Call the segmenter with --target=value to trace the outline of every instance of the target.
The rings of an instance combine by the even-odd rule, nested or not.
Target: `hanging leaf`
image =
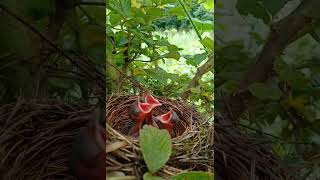
[[[202,45],[208,49],[208,50],[213,51],[214,45],[214,43],[212,39],[208,37],[205,37],[205,38],[201,40]]]
[[[178,60],[180,59],[180,53],[178,52],[171,52],[167,53],[163,55],[162,54],[160,58],[170,58]]]

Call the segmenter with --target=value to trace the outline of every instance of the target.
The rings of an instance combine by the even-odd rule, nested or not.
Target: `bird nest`
[[[74,179],[69,173],[67,165],[73,139],[81,127],[86,126],[89,116],[92,112],[93,108],[86,104],[76,104],[53,101],[47,101],[43,102],[30,100],[19,100],[18,102],[4,105],[0,107],[0,148],[0,175],[2,180],[27,180],[60,179]],[[180,122],[174,130],[178,136],[172,139],[173,148],[171,157],[168,162],[157,174],[163,177],[168,177],[187,170],[196,170],[213,171],[213,126],[199,116],[199,114],[192,108],[180,101],[174,101],[160,97],[159,100],[163,105],[156,110],[155,115],[163,113],[170,107],[176,111],[180,118]],[[116,174],[134,177],[140,179],[147,170],[140,150],[138,141],[123,133],[121,129],[127,113],[122,113],[130,103],[136,99],[136,96],[118,95],[112,95],[107,98],[107,121],[106,125],[107,137],[107,157],[106,164],[107,174]]]
[[[173,152],[168,162],[158,173],[158,175],[167,178],[178,173],[188,170],[196,170],[209,171],[213,172],[213,159],[214,155],[213,150],[213,125],[201,117],[197,111],[182,101],[171,100],[164,97],[156,97],[162,105],[154,110],[154,115],[159,115],[165,113],[171,108],[176,112],[180,119],[173,129],[177,136],[172,139],[173,148]],[[127,110],[130,105],[137,100],[137,96],[117,95],[113,95],[107,98],[107,134],[109,135],[107,141],[107,173],[112,174],[119,171],[124,174],[129,176],[142,177],[143,173],[147,171],[139,146],[138,140],[134,139],[127,135],[128,131],[125,124],[128,122],[128,115]]]
[[[15,103],[0,106],[0,177],[4,180],[73,179],[69,174],[67,164],[73,139],[81,127],[86,126],[89,116],[92,112],[93,108],[86,104],[74,104],[54,101],[50,102],[46,101],[19,100]],[[184,171],[191,170],[213,171],[214,148],[215,150],[215,171],[223,175],[224,179],[238,179],[238,177],[245,177],[254,178],[253,176],[262,176],[266,179],[289,179],[283,167],[279,166],[280,160],[258,140],[251,138],[234,129],[216,124],[215,127],[184,102],[171,100],[167,98],[157,97],[163,106],[157,108],[154,114],[158,115],[167,111],[171,107],[179,114],[180,121],[174,130],[178,136],[172,139],[173,150],[169,162],[156,174],[166,178]],[[107,121],[106,125],[107,139],[107,145],[106,149],[107,155],[106,165],[107,175],[114,174],[140,179],[147,169],[137,140],[128,136],[123,128],[127,117],[126,108],[138,97],[125,95],[112,95],[107,98]]]

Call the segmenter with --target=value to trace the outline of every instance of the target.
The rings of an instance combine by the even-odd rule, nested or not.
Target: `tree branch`
[[[204,74],[205,74],[212,69],[214,64],[214,60],[213,57],[211,58],[209,58],[207,62],[198,68],[196,73],[195,74],[195,75],[188,85],[186,90],[182,93],[182,99],[186,99],[190,96],[191,90],[191,88],[198,86],[199,82],[198,82]]]
[[[320,0],[305,0],[290,14],[286,17],[279,21],[271,25],[271,31],[266,43],[257,60],[249,69],[242,80],[240,81],[239,90],[235,95],[227,97],[226,104],[221,108],[222,113],[229,117],[224,120],[232,120],[230,113],[236,121],[245,109],[245,104],[243,99],[248,99],[252,97],[252,96],[248,91],[249,84],[250,85],[257,82],[262,82],[266,80],[271,75],[270,73],[273,69],[273,62],[276,57],[280,56],[284,49],[291,43],[310,32],[308,32],[320,19],[320,13],[319,9],[320,5]],[[230,112],[228,112],[227,106],[230,106]]]

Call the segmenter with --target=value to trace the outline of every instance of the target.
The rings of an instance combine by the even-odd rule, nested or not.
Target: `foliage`
[[[193,1],[186,1],[185,10],[178,1],[107,1],[107,31],[109,36],[107,40],[107,76],[109,79],[108,84],[111,92],[119,91],[135,93],[141,89],[138,84],[143,84],[143,86],[152,91],[156,95],[166,96],[174,98],[180,97],[183,92],[187,90],[188,83],[192,80],[194,74],[177,72],[168,72],[166,64],[173,62],[176,64],[180,64],[187,60],[186,69],[188,64],[196,68],[200,66],[207,61],[212,52],[213,44],[213,39],[204,35],[213,31],[212,21],[205,21],[194,18],[187,18],[190,23],[194,23],[193,29],[199,34],[198,41],[202,44],[201,51],[196,54],[186,54],[182,53],[183,49],[179,47],[180,45],[169,42],[168,37],[162,33],[157,33],[156,22],[164,17],[182,17],[186,18],[189,10],[200,8],[208,10],[207,2],[198,4]],[[213,104],[212,75],[211,78],[201,79],[199,83],[201,85],[196,92],[192,93],[190,97],[192,101],[203,103]],[[202,106],[202,111],[212,112],[212,106]],[[171,9],[167,10],[170,5]],[[119,70],[115,70],[114,66]]]
[[[169,11],[173,13],[177,16],[164,16],[163,18],[156,20],[154,24],[160,29],[169,29],[173,28],[179,30],[192,29],[190,22],[185,15],[182,9],[179,7],[177,2],[176,2],[172,4],[168,4],[164,9],[164,11],[168,12]],[[192,18],[194,18],[198,19],[202,21],[212,21],[212,12],[209,12],[206,8],[204,4],[201,4],[196,0],[188,2],[187,3],[188,9],[190,9],[190,13]],[[211,7],[207,8],[210,9],[214,9]]]
[[[283,158],[287,166],[303,167],[303,172],[295,174],[299,179],[303,178],[316,179],[320,177],[316,175],[319,165],[319,152],[320,142],[319,123],[318,119],[319,113],[319,96],[316,92],[319,87],[319,70],[316,55],[320,45],[309,36],[304,36],[290,44],[287,44],[285,49],[280,56],[276,58],[273,64],[273,72],[269,73],[267,81],[251,84],[248,88],[251,95],[255,97],[251,107],[243,113],[240,119],[240,123],[250,127],[250,129],[244,128],[243,130],[256,136],[261,136],[271,139],[274,152]],[[274,33],[270,31],[270,26],[279,16],[279,11],[285,9],[290,12],[296,7],[288,5],[288,0],[271,0],[266,1],[262,0],[238,0],[235,5],[236,9],[232,10],[232,5],[220,2],[216,4],[218,20],[228,16],[219,11],[229,12],[237,11],[243,17],[233,16],[233,24],[227,24],[223,22],[215,22],[218,28],[216,36],[229,36],[228,31],[230,27],[237,28],[239,36],[231,38],[228,42],[217,41],[215,45],[215,55],[216,59],[215,70],[215,85],[218,91],[222,92],[226,95],[237,93],[239,83],[246,74],[249,68],[254,64],[257,57],[260,57],[261,49],[267,41],[267,37]],[[216,100],[218,104],[223,104],[224,98],[220,93],[216,93]],[[269,35],[265,35],[269,30]]]

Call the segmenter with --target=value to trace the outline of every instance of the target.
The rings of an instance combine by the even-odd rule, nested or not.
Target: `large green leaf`
[[[154,127],[150,126],[144,126],[142,130],[140,132],[140,146],[142,151],[143,157],[150,172],[154,173],[158,171],[162,166],[164,166],[169,159],[171,152],[172,145],[170,136],[167,131],[158,129]]]
[[[194,171],[189,171],[191,172],[187,172],[181,173],[171,178],[171,180],[214,180],[214,175],[208,172]]]

